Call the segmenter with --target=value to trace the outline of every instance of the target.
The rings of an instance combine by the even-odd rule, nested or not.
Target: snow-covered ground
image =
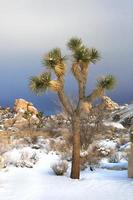
[[[54,162],[59,158],[53,153],[47,154],[43,153],[37,164],[31,169],[26,168],[22,168],[10,167],[6,169],[0,171],[0,200],[75,200],[73,199],[80,200],[133,200],[133,179],[127,179],[127,171],[115,171],[103,169],[97,169],[92,172],[88,169],[82,172],[81,173],[81,180],[73,180],[69,178],[69,172],[64,176],[58,176],[54,175],[50,166]]]

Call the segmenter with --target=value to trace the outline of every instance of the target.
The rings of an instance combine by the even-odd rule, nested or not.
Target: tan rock
[[[33,106],[33,104],[23,99],[16,99],[15,102],[14,106],[14,110],[17,112],[21,111],[19,110],[30,111],[34,113],[32,114],[38,114],[38,110]]]
[[[103,108],[103,109],[107,110],[112,111],[119,108],[119,105],[113,101],[108,97],[107,96],[103,96],[102,98],[102,102],[101,105]]]
[[[5,128],[12,127],[15,121],[13,118],[9,118],[11,119],[5,119],[3,122],[3,124]]]
[[[38,114],[38,110],[33,106],[29,105],[28,107],[28,111],[29,111],[35,114]]]
[[[20,129],[28,128],[29,127],[29,123],[28,120],[24,119],[26,118],[22,118],[18,120],[14,123],[13,127]]]
[[[33,115],[30,119],[30,122],[32,125],[39,124],[40,121],[37,116],[36,118],[36,115]]]

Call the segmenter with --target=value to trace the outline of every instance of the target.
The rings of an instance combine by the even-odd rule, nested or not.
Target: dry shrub
[[[22,131],[15,133],[14,134],[16,138],[27,137],[33,138],[36,137],[43,136],[44,138],[48,138],[52,136],[52,133],[49,131],[41,131],[37,130],[39,131],[35,130],[37,131],[32,130],[34,131],[29,130],[26,130]]]
[[[65,160],[61,160],[57,162],[52,165],[51,167],[53,171],[56,175],[64,175],[66,172],[68,168],[68,162]]]
[[[108,158],[108,162],[111,163],[119,163],[121,159],[121,156],[118,154],[120,153],[114,152],[114,154],[110,155]]]
[[[119,140],[120,146],[123,145],[124,145],[129,142],[129,138],[128,138],[123,135],[122,134]]]
[[[126,160],[127,161],[128,161],[129,156],[131,152],[130,153],[130,149],[128,149],[124,150],[124,152],[122,154],[122,159]]]
[[[81,147],[83,150],[87,150],[89,146],[93,141],[95,134],[96,133],[94,128],[92,127],[88,127],[87,125],[83,124],[81,126]]]
[[[5,132],[0,132],[0,155],[1,155],[10,149],[11,143],[10,135],[9,135]]]
[[[0,143],[7,145],[13,144],[12,143],[14,139],[18,140],[17,139],[25,138],[26,141],[26,138],[30,138],[29,143],[33,143],[31,142],[35,143],[36,142],[38,137],[42,136],[44,138],[49,138],[53,137],[52,132],[48,131],[37,131],[26,130],[22,131],[16,132],[11,132],[5,131],[7,132],[1,132],[0,135]]]
[[[72,141],[73,135],[71,133],[67,133],[63,132],[62,135],[63,139],[65,140],[68,145],[72,145],[72,143],[73,139]]]
[[[5,166],[5,162],[3,156],[0,155],[0,169],[4,168]]]
[[[70,144],[65,141],[61,136],[60,138],[54,139],[49,140],[49,147],[51,151],[54,151],[58,154],[62,156],[62,158],[67,159],[69,160],[71,156],[71,149],[72,149]]]
[[[100,160],[101,160],[102,157],[101,156],[98,150],[98,148],[96,144],[93,144],[88,150],[88,151],[82,153],[84,154],[81,154],[80,165],[82,170],[83,170],[89,165],[98,165]]]

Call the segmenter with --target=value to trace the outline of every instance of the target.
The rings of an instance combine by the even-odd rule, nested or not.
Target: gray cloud
[[[26,89],[27,77],[42,69],[40,61],[43,54],[54,46],[61,46],[65,53],[67,49],[65,47],[66,41],[72,36],[79,36],[90,46],[95,46],[100,50],[103,58],[102,61],[95,66],[91,68],[90,82],[88,86],[93,87],[95,78],[100,74],[113,73],[118,79],[117,92],[112,93],[118,99],[124,98],[124,92],[128,93],[126,96],[129,101],[133,99],[132,88],[133,83],[132,79],[133,71],[133,62],[132,58],[133,46],[133,41],[132,37],[133,29],[133,2],[130,0],[87,0],[11,0],[0,0],[0,75],[1,79],[0,82],[2,85],[4,75],[8,72],[12,74],[14,72],[12,76],[13,80],[17,75],[20,81],[25,83],[21,90],[29,91]],[[11,82],[9,77],[9,85],[14,87],[17,92],[18,86]],[[7,94],[9,90],[7,85]],[[124,102],[124,99],[119,101]],[[2,91],[2,86],[0,88]]]

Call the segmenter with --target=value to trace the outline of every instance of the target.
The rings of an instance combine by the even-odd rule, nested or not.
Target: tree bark
[[[63,107],[67,113],[68,115],[72,115],[73,111],[73,107],[72,107],[71,103],[67,97],[66,97],[64,89],[64,77],[58,77],[58,81],[60,82],[61,86],[62,87],[60,91],[58,91],[58,95],[59,99],[63,106]]]
[[[73,141],[73,148],[72,161],[71,176],[72,179],[79,179],[80,177],[80,118],[78,114],[74,113],[74,115],[72,117],[72,125]]]
[[[128,162],[128,178],[133,178],[133,143],[131,140],[131,148]]]

